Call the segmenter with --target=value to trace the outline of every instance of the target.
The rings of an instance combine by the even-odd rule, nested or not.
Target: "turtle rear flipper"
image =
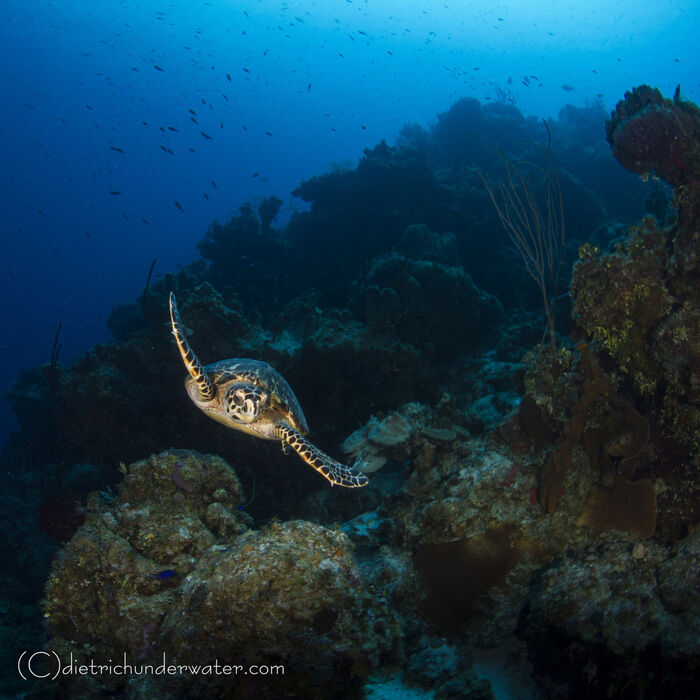
[[[292,447],[306,463],[317,471],[333,485],[338,485],[351,488],[362,487],[368,483],[368,479],[365,475],[351,467],[341,464],[317,448],[311,443],[299,432],[284,422],[280,422],[275,425],[275,434],[286,444]]]

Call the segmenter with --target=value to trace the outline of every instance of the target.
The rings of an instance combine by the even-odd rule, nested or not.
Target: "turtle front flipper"
[[[313,445],[299,432],[284,422],[280,422],[275,425],[275,435],[281,439],[283,443],[292,447],[306,463],[317,471],[333,485],[338,485],[351,488],[364,486],[368,483],[368,479],[365,475],[351,467],[339,463]]]
[[[169,305],[171,321],[172,333],[175,339],[185,366],[188,372],[194,381],[199,393],[199,399],[204,402],[212,400],[216,394],[216,390],[209,377],[189,345],[182,329],[182,324],[178,310],[175,295],[171,292],[169,296]]]

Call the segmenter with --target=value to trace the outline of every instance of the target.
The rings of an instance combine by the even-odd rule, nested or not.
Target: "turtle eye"
[[[257,420],[262,412],[267,401],[267,394],[258,387],[250,385],[234,385],[227,390],[225,397],[225,407],[228,414],[231,418],[248,424]]]

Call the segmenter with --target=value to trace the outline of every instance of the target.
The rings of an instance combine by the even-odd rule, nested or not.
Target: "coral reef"
[[[618,391],[628,391],[650,425],[650,451],[657,459],[649,462],[645,476],[660,477],[674,490],[675,527],[666,534],[671,541],[679,536],[678,530],[697,522],[697,477],[700,440],[700,405],[698,367],[699,314],[700,300],[696,260],[698,244],[698,211],[700,172],[698,153],[700,114],[696,106],[678,99],[667,100],[656,90],[643,86],[627,94],[614,111],[607,125],[608,138],[619,161],[635,172],[655,172],[673,185],[678,217],[662,226],[650,216],[629,230],[606,255],[588,248],[580,250],[580,261],[574,266],[572,282],[573,318],[579,332],[597,341],[608,364],[611,360],[610,376]],[[662,528],[670,527],[663,513],[668,511],[664,500],[671,495],[664,490],[660,495],[659,505]]]
[[[56,561],[46,589],[45,612],[51,637],[48,649],[67,659],[72,654],[77,663],[106,662],[127,652],[134,664],[158,661],[164,654],[172,664],[220,663],[285,664],[285,674],[279,684],[307,697],[324,697],[335,688],[356,686],[371,669],[399,653],[398,636],[400,625],[395,614],[372,598],[353,559],[352,546],[346,535],[305,521],[272,523],[261,531],[248,529],[243,512],[237,508],[241,498],[241,485],[232,469],[221,458],[182,451],[168,451],[129,466],[119,497],[109,503],[91,502],[88,518]],[[137,679],[80,677],[61,682],[65,691],[80,695],[117,690],[125,697],[141,697],[144,692],[164,696],[173,686],[202,694],[227,692],[239,681],[235,676],[192,677],[145,677]]]
[[[11,494],[0,503],[4,556],[18,559],[3,581],[3,595],[30,608],[60,541],[44,596],[47,649],[85,662],[127,653],[134,662],[225,660],[239,664],[285,664],[284,677],[67,677],[37,689],[47,697],[114,695],[125,697],[359,697],[382,686],[442,698],[496,696],[498,682],[545,695],[684,696],[698,672],[698,449],[700,445],[697,124],[695,106],[640,88],[618,106],[607,129],[614,154],[636,172],[652,171],[673,185],[674,215],[665,189],[626,177],[596,134],[602,123],[601,107],[569,108],[549,123],[552,158],[560,171],[568,238],[563,273],[567,277],[577,251],[567,308],[560,306],[556,330],[572,322],[571,337],[544,348],[537,290],[507,243],[473,163],[493,181],[503,176],[498,151],[511,160],[541,162],[543,126],[506,103],[483,106],[468,98],[441,115],[431,131],[408,125],[395,147],[383,142],[365,152],[356,167],[309,178],[294,192],[310,206],[283,228],[272,227],[281,202],[273,197],[241,207],[228,223],[214,222],[199,246],[202,259],[149,285],[137,302],[115,309],[109,320],[115,336],[66,367],[56,361],[23,373],[9,395],[21,426],[2,454]],[[176,292],[185,329],[203,364],[235,356],[266,360],[286,377],[304,409],[313,440],[333,453],[341,448],[374,474],[360,494],[332,488],[273,442],[256,441],[207,420],[186,399],[181,362],[167,327],[167,295]],[[34,640],[19,634],[13,644],[40,645],[37,605],[34,613],[15,614],[10,624],[35,624]],[[636,220],[646,207],[656,213],[628,229],[616,219]]]

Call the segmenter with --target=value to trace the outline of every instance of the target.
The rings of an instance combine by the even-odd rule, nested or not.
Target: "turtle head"
[[[212,401],[216,395],[216,389],[189,345],[182,329],[182,324],[174,295],[171,291],[169,299],[169,304],[172,333],[175,339],[185,366],[190,376],[186,381],[186,387],[188,394],[194,403],[198,405]]]
[[[259,387],[248,383],[236,383],[229,386],[224,395],[223,407],[228,417],[235,423],[249,425],[257,421],[268,403],[268,393]]]

